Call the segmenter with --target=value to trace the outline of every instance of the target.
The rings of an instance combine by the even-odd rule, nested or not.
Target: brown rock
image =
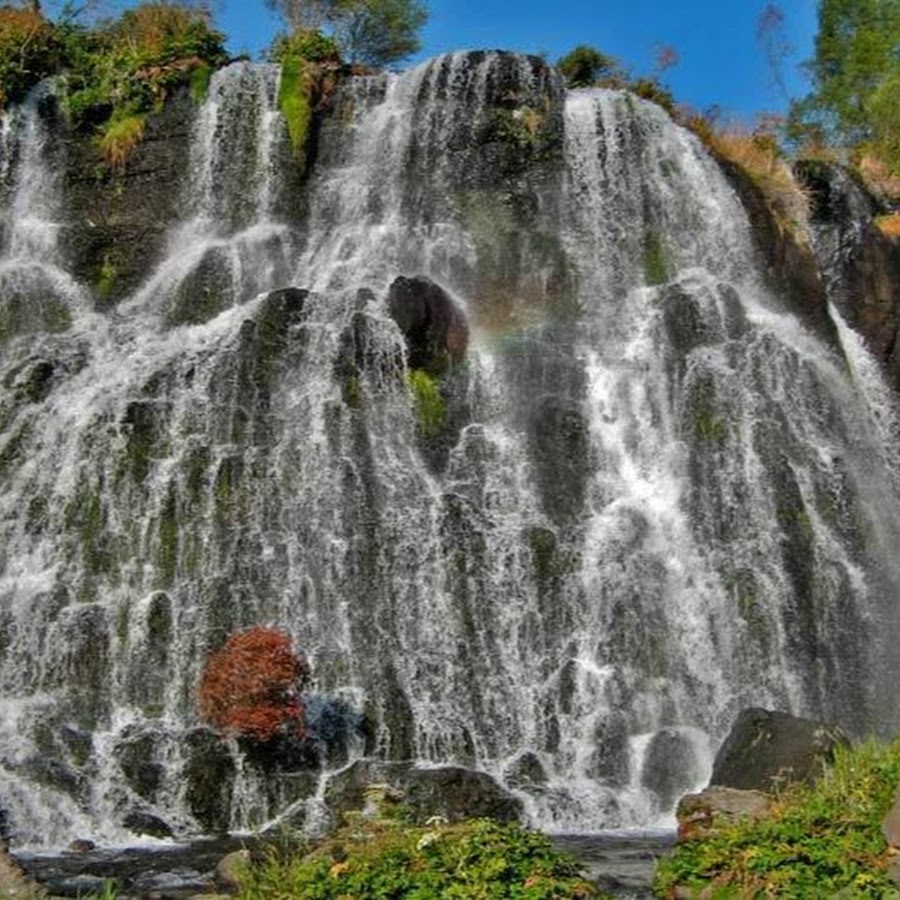
[[[743,790],[715,786],[706,789],[698,794],[690,794],[682,797],[677,807],[678,833],[678,841],[685,841],[706,835],[714,826],[716,820],[730,822],[746,817],[760,818],[768,812],[770,800],[764,793],[753,790]]]
[[[900,785],[898,785],[896,791],[893,804],[884,819],[882,825],[882,832],[889,847],[900,849]]]
[[[215,873],[216,882],[223,887],[229,889],[236,889],[240,887],[240,881],[252,861],[250,851],[242,849],[228,854],[218,863]]]

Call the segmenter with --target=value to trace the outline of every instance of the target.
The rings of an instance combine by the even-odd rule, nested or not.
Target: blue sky
[[[716,104],[739,118],[749,119],[759,111],[783,111],[786,105],[773,80],[756,37],[756,24],[767,0],[616,0],[569,0],[559,6],[545,0],[480,0],[476,3],[459,0],[430,0],[431,19],[423,34],[423,51],[413,61],[454,49],[499,48],[546,54],[553,61],[579,43],[587,43],[631,65],[637,73],[653,69],[654,45],[673,45],[681,55],[679,64],[663,76],[679,100],[704,110]],[[278,28],[277,20],[266,11],[261,0],[227,0],[219,5],[218,24],[230,37],[229,45],[234,52],[247,51],[256,55]],[[784,68],[791,93],[800,97],[807,89],[798,64],[811,56],[816,23],[816,0],[782,0],[780,4],[785,16],[785,36],[796,50]]]

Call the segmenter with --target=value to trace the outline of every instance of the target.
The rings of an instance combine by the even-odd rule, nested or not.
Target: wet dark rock
[[[710,781],[710,785],[768,792],[792,782],[812,782],[821,775],[826,765],[831,762],[837,746],[849,746],[849,739],[838,726],[797,717],[785,713],[750,707],[741,712],[716,757]]]
[[[549,394],[535,400],[529,424],[529,443],[536,467],[538,485],[545,512],[555,523],[565,523],[580,515],[583,510],[587,478],[590,469],[591,451],[587,421],[580,403],[564,396]]]
[[[674,728],[663,728],[655,734],[646,750],[641,773],[642,784],[656,795],[661,810],[670,810],[674,808],[680,796],[687,790],[695,786],[701,777],[701,769],[693,741],[687,734]]]
[[[406,340],[409,354],[408,362],[410,369],[423,369],[434,375],[440,375],[449,367],[465,359],[469,336],[468,324],[462,311],[441,286],[422,276],[410,278],[400,276],[391,284],[388,299],[389,312],[400,328]]]
[[[596,724],[593,736],[593,747],[587,769],[591,777],[605,784],[616,787],[626,785],[630,778],[630,758],[629,729],[625,716],[613,712]]]
[[[812,198],[812,225],[817,255],[827,284],[829,297],[849,324],[862,335],[869,349],[879,361],[888,380],[896,390],[900,390],[900,347],[897,339],[900,320],[900,242],[883,234],[877,226],[876,217],[888,211],[844,167],[824,162],[804,161],[795,165],[796,178],[808,189]]]
[[[230,824],[230,807],[235,778],[235,764],[228,751],[215,733],[207,729],[195,729],[186,736],[187,761],[182,775],[187,784],[186,798],[190,811],[204,831],[214,834],[225,834]]]
[[[160,838],[171,838],[174,834],[173,827],[155,814],[140,810],[134,810],[125,817],[122,823],[124,827],[137,835],[145,835]]]
[[[164,777],[165,769],[157,757],[158,735],[151,732],[137,732],[124,734],[123,741],[114,749],[114,754],[129,786],[139,796],[149,802],[154,802]]]
[[[460,767],[452,766],[421,770],[410,763],[389,763],[361,759],[348,768],[332,777],[325,791],[325,802],[336,820],[344,813],[363,809],[364,795],[368,785],[386,783],[400,793],[404,804],[408,806],[418,821],[424,821],[433,816],[440,815],[451,821],[482,817],[505,821],[518,821],[523,813],[521,803],[505,791],[486,773]]]
[[[67,851],[74,853],[87,853],[96,849],[96,843],[88,839],[76,839],[71,841],[67,847]]]
[[[530,751],[525,751],[518,756],[508,767],[504,774],[506,782],[514,788],[529,789],[539,788],[547,783],[547,773],[538,755]]]
[[[185,88],[174,92],[160,110],[149,117],[143,138],[126,166],[114,174],[101,164],[97,153],[95,128],[87,124],[83,130],[68,130],[63,137],[66,162],[64,170],[66,207],[62,219],[69,224],[62,233],[63,252],[71,261],[73,275],[78,281],[95,287],[100,305],[114,304],[133,290],[148,276],[164,251],[168,228],[177,218],[182,186],[189,169],[191,127],[196,109]]]
[[[804,325],[833,348],[839,348],[837,330],[828,313],[826,289],[814,250],[798,230],[782,225],[761,191],[741,168],[720,158],[719,163],[743,203],[750,220],[752,239],[770,287],[782,300],[788,310],[796,315]]]

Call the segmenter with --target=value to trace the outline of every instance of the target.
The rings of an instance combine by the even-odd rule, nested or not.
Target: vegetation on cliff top
[[[673,897],[677,887],[697,892],[712,891],[702,896],[807,898],[840,896],[881,898],[900,896],[886,869],[889,859],[881,823],[891,803],[900,774],[900,739],[889,746],[869,742],[855,748],[837,747],[834,764],[814,786],[794,785],[774,800],[769,816],[761,819],[745,818],[732,823],[717,823],[709,835],[679,844],[671,855],[658,864],[653,889],[659,897]]]

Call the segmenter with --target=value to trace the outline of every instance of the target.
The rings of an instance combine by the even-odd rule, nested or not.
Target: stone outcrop
[[[421,276],[410,278],[400,276],[391,284],[388,297],[389,312],[403,332],[408,348],[408,364],[411,369],[423,369],[434,375],[440,375],[449,367],[464,361],[470,332],[464,313],[441,287],[429,279]]]
[[[715,759],[710,784],[745,790],[771,791],[791,782],[811,782],[821,775],[825,766],[832,761],[837,746],[849,746],[850,740],[839,727],[761,708],[749,708],[741,712]]]
[[[684,841],[702,837],[711,830],[715,821],[732,822],[745,817],[759,818],[765,815],[769,809],[770,799],[763,792],[713,786],[697,794],[687,794],[679,801],[676,814],[678,822],[678,841]]]
[[[771,290],[782,299],[787,309],[795,314],[807,328],[834,347],[838,346],[837,331],[828,313],[826,289],[813,246],[808,242],[800,229],[791,228],[779,221],[762,192],[744,170],[727,160],[719,159],[719,163],[738,195],[748,214],[754,244]]]
[[[900,390],[900,348],[898,341],[900,318],[900,241],[885,234],[878,227],[877,216],[888,211],[845,169],[834,164],[804,160],[795,166],[796,177],[807,190],[812,200],[811,221],[817,257],[828,289],[828,296],[851,327],[862,335],[869,349],[878,359],[889,382],[896,390]]]
[[[386,763],[370,760],[360,760],[331,778],[325,792],[325,801],[336,821],[342,814],[364,808],[366,790],[373,784],[388,784],[418,820],[424,821],[433,816],[441,816],[450,822],[470,818],[490,818],[505,822],[520,820],[523,811],[520,801],[505,791],[486,773],[456,766],[418,768],[410,763]]]

